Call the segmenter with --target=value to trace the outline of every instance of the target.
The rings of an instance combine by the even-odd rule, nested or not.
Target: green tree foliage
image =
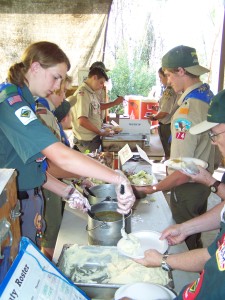
[[[117,98],[117,95],[125,96],[126,95],[135,95],[148,96],[149,91],[150,91],[152,86],[155,85],[156,79],[155,72],[151,72],[148,67],[148,61],[146,60],[140,59],[140,54],[136,48],[133,59],[129,58],[127,52],[123,50],[120,52],[116,61],[116,64],[112,71],[109,72],[109,75],[112,81],[113,86],[111,91],[109,92],[109,96],[112,101]],[[122,105],[119,107],[114,107],[109,110],[112,112],[123,113]]]

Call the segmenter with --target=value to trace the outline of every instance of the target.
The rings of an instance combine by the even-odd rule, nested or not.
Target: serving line
[[[174,223],[170,209],[162,192],[157,192],[152,195],[147,196],[141,200],[137,200],[137,204],[134,211],[131,222],[131,231],[152,230],[160,232],[170,225]],[[53,262],[57,263],[60,255],[65,244],[73,244],[88,245],[88,234],[86,230],[88,218],[87,214],[85,214],[77,210],[72,209],[66,204],[62,221],[53,257]],[[180,291],[182,287],[197,278],[197,274],[195,273],[174,270],[173,273],[173,278],[176,292]],[[169,253],[177,253],[187,251],[188,249],[185,243],[180,244],[169,248]]]

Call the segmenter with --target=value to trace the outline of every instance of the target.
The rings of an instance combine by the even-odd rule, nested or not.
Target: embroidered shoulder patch
[[[220,241],[220,244],[216,252],[216,257],[218,268],[221,271],[225,271],[225,236],[224,234]]]
[[[190,128],[192,123],[188,120],[183,118],[179,118],[174,121],[174,125],[176,132],[176,137],[177,139],[181,139],[184,140],[187,132],[188,132]]]
[[[24,106],[15,111],[15,114],[20,121],[25,125],[27,125],[32,121],[36,120],[37,118],[35,114],[30,107],[26,106]]]
[[[7,99],[7,102],[10,104],[8,105],[12,105],[19,102],[22,102],[22,97],[21,99],[20,95],[17,95],[13,96]]]
[[[36,115],[47,114],[47,109],[45,108],[41,108],[36,110]]]

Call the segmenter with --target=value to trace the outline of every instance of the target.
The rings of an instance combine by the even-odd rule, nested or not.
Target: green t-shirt
[[[17,94],[9,97],[6,95],[5,100],[0,103],[0,168],[13,168],[17,170],[17,186],[18,190],[28,190],[42,185],[46,179],[45,170],[44,170],[42,161],[44,157],[41,151],[50,145],[58,141],[57,139],[47,127],[42,124],[35,114],[31,107],[34,106],[34,99],[28,88],[25,86],[19,90]]]
[[[211,300],[217,300],[224,299],[225,293],[225,286],[224,284],[225,278],[225,221],[224,218],[221,222],[221,230],[214,242],[208,247],[208,251],[211,257],[206,263],[203,271],[198,279],[183,289],[180,293],[175,299],[180,300],[188,299],[192,300],[193,299],[200,300],[204,299]]]

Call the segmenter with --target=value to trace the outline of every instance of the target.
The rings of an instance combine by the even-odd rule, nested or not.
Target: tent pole
[[[218,92],[222,90],[224,87],[224,76],[225,58],[225,10],[224,10],[223,27],[222,31],[221,48],[220,60],[219,73],[218,90]]]

